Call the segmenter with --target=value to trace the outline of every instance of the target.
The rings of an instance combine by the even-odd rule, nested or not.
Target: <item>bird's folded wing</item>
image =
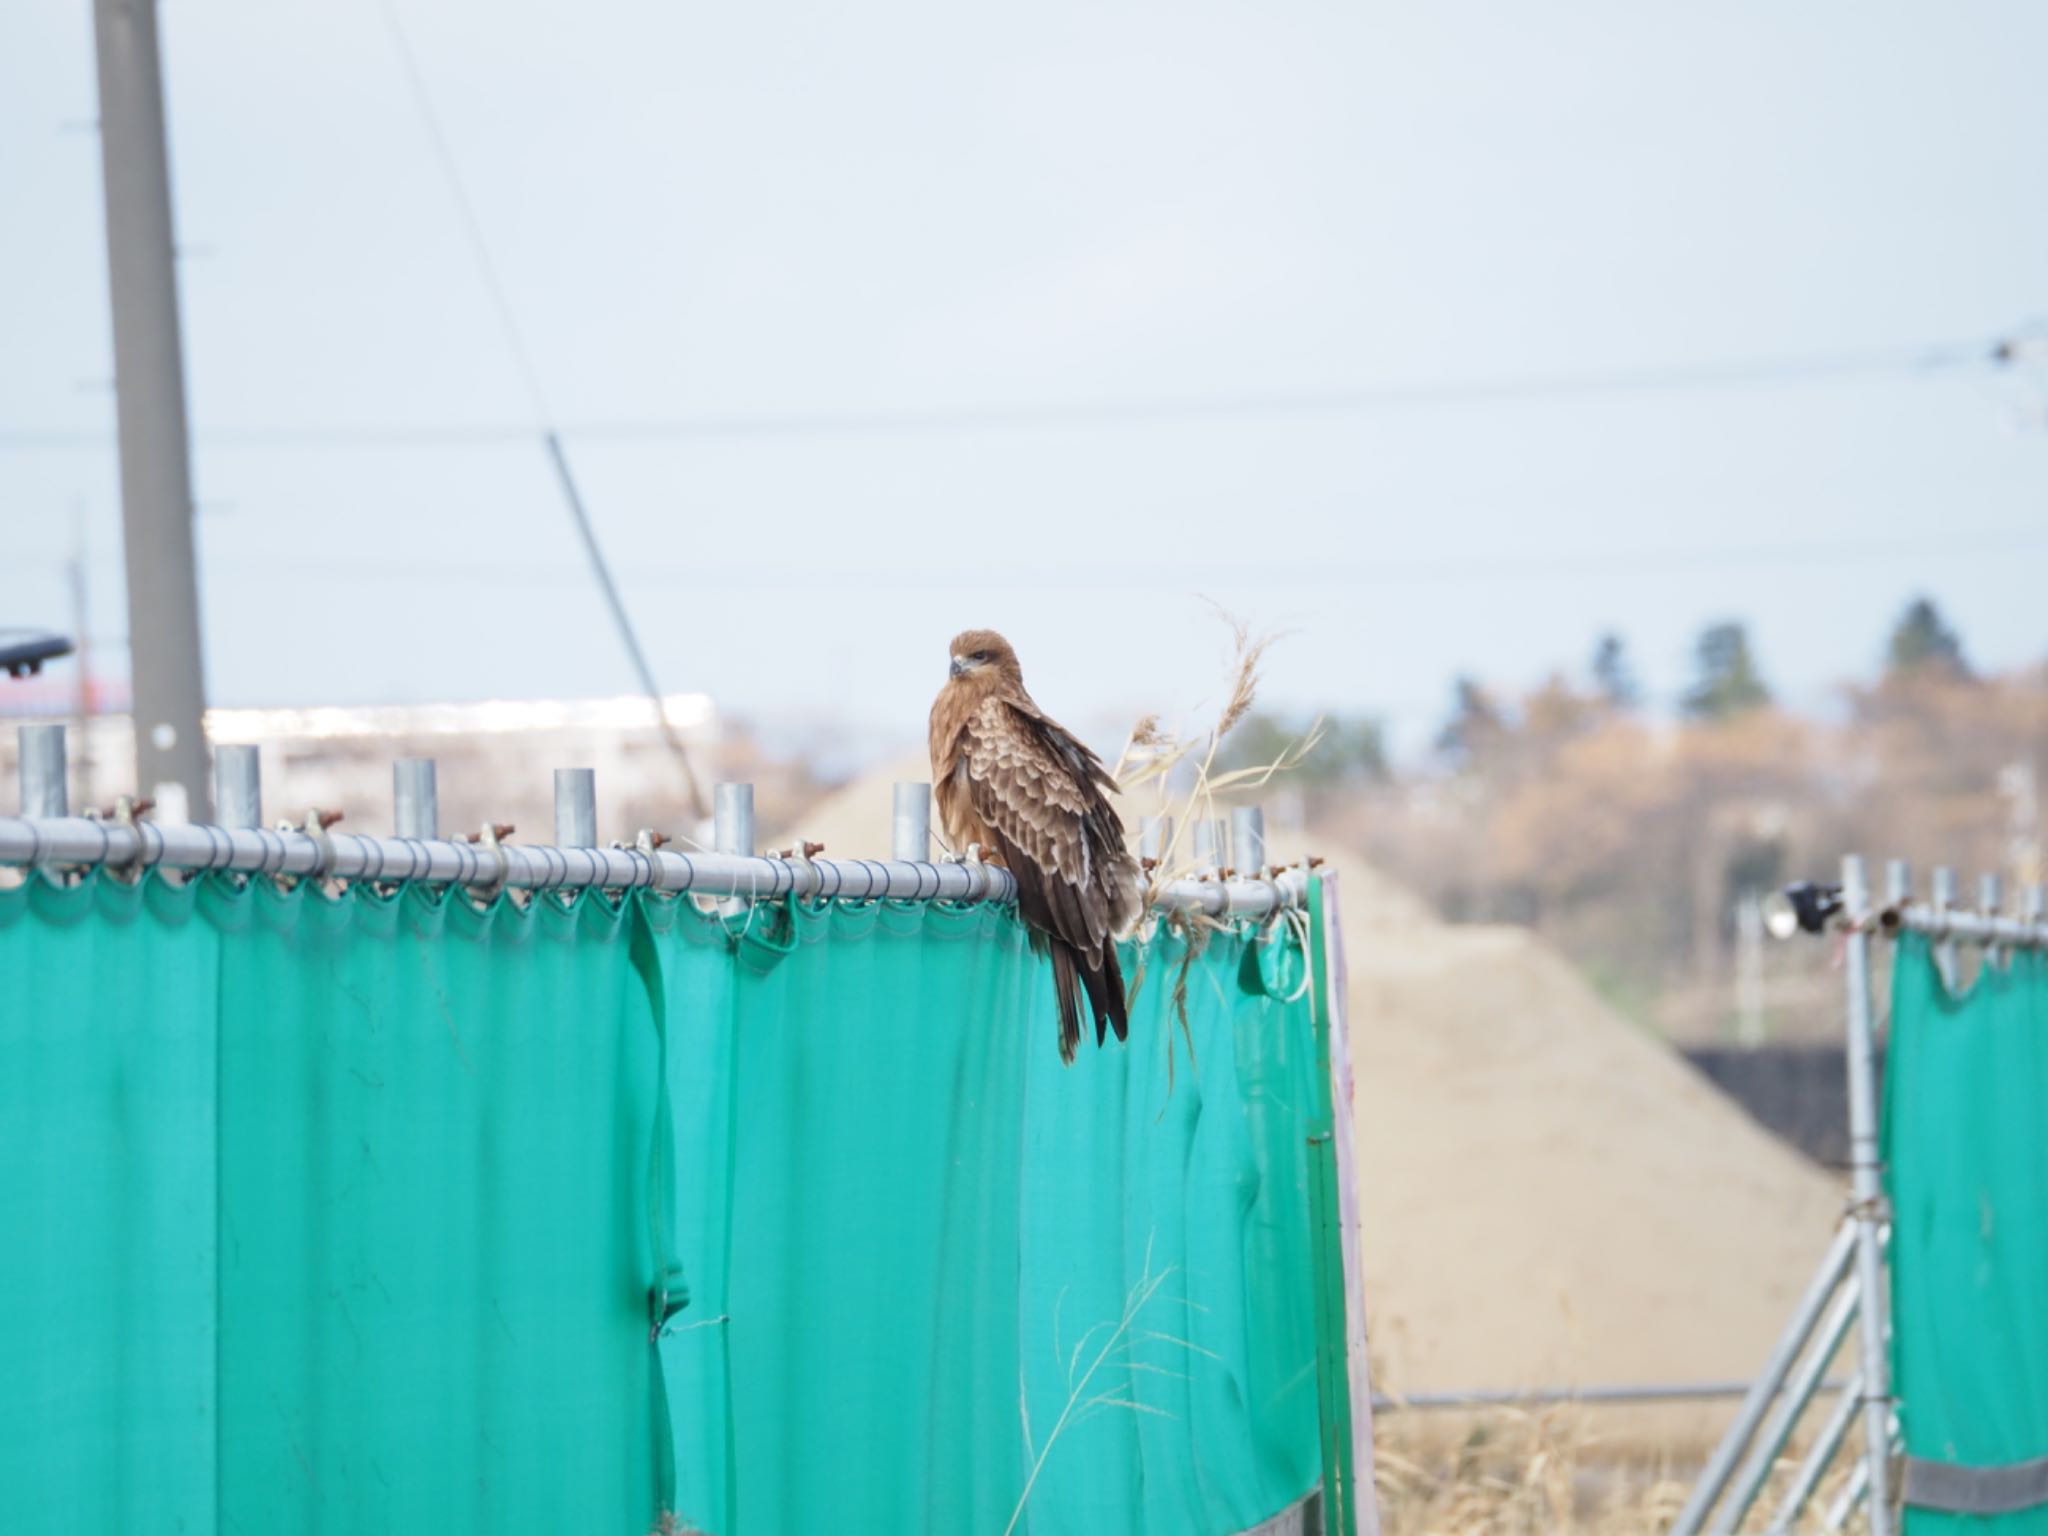
[[[1034,867],[1018,877],[1041,889],[1053,931],[1089,954],[1099,952],[1109,931],[1109,912],[1094,877],[1086,827],[1091,802],[1101,796],[1077,781],[1059,753],[1044,739],[1038,726],[993,699],[976,713],[963,735],[974,812],[1005,846],[1000,850],[1014,870],[1021,859]]]

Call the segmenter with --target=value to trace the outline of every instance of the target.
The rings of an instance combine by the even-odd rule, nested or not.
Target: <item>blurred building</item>
[[[595,769],[601,839],[631,840],[637,828],[651,826],[678,836],[696,836],[685,780],[649,699],[639,695],[605,699],[493,701],[426,705],[211,709],[205,718],[211,742],[253,744],[260,749],[265,820],[300,820],[309,807],[344,811],[346,830],[387,833],[392,825],[392,762],[409,756],[436,759],[441,832],[447,837],[474,831],[487,820],[514,824],[524,842],[552,839],[552,769],[571,766]],[[0,711],[17,721],[62,719],[70,725],[71,806],[104,806],[133,790],[133,723],[127,714],[84,713],[102,701],[75,697],[75,682],[46,677],[0,693]],[[750,776],[756,765],[745,741],[729,741],[707,694],[669,694],[662,703],[708,801],[714,779]],[[0,772],[13,784],[18,753],[16,733],[0,730]],[[12,789],[0,792],[0,805],[15,810]]]

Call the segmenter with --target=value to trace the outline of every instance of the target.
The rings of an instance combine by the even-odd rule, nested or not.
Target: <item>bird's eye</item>
[[[985,650],[980,650],[973,653],[970,659],[978,663],[986,663],[989,659],[989,653]]]

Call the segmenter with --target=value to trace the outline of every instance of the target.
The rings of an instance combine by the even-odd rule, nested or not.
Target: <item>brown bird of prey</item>
[[[952,640],[949,675],[932,708],[929,731],[933,783],[943,831],[956,853],[978,849],[1011,872],[1017,883],[1019,913],[1032,933],[1034,946],[1052,959],[1060,1022],[1059,1048],[1063,1061],[1071,1064],[1080,1041],[1084,993],[1100,1046],[1106,1027],[1127,1038],[1127,1003],[1114,939],[1136,923],[1142,904],[1139,867],[1127,850],[1122,822],[1104,793],[1117,787],[1097,756],[1042,711],[1026,691],[1016,653],[999,634],[971,629]]]

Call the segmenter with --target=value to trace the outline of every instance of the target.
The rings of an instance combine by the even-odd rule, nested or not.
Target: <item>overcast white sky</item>
[[[1770,679],[1802,705],[1872,664],[1886,622],[1916,589],[1934,593],[1990,665],[2048,654],[2048,369],[1897,369],[1742,386],[1418,398],[1416,386],[1590,376],[1986,341],[2048,315],[2048,10],[2034,4],[1073,4],[684,5],[393,0],[664,686],[709,689],[727,712],[916,736],[954,629],[988,622],[1012,635],[1041,701],[1079,722],[1196,701],[1216,685],[1222,638],[1200,596],[1295,633],[1269,668],[1272,701],[1386,713],[1417,740],[1461,669],[1522,685],[1618,627],[1656,693],[1678,690],[1696,628],[1726,614],[1752,621]],[[224,704],[620,693],[632,685],[533,433],[537,412],[476,266],[379,3],[175,0],[163,7],[212,696]],[[124,635],[90,15],[86,0],[10,0],[0,24],[0,620],[65,625],[62,562],[83,519],[101,642]],[[1035,425],[928,419],[1012,405],[1079,410]],[[790,422],[802,429],[648,435],[633,424]],[[1354,409],[1266,409],[1322,391],[1366,392]],[[1261,408],[1119,414],[1114,407],[1166,399]]]

